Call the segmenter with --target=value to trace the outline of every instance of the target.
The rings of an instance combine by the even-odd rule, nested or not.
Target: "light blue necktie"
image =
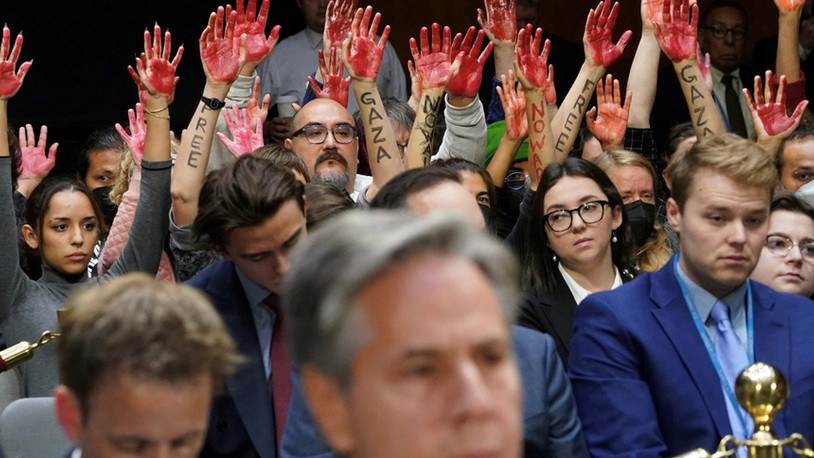
[[[749,363],[746,351],[734,330],[729,317],[729,309],[725,302],[716,301],[710,314],[716,325],[715,352],[720,364],[729,384],[729,388],[734,392],[735,381],[740,372],[747,367]],[[739,440],[745,439],[754,427],[751,417],[738,405],[733,405],[732,400],[724,389],[724,397],[726,401],[728,415],[733,434]],[[744,431],[744,427],[739,418],[744,418],[747,422],[747,431]],[[742,448],[737,455],[741,456],[741,452],[746,452]]]

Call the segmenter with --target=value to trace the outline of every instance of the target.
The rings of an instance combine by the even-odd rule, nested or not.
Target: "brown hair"
[[[261,225],[265,220],[273,216],[286,201],[294,199],[304,214],[305,208],[303,184],[295,179],[293,173],[274,164],[268,160],[245,154],[227,167],[213,172],[208,175],[201,189],[199,199],[198,214],[193,224],[193,231],[199,240],[205,240],[217,247],[223,247],[230,231],[237,228]]]
[[[311,182],[305,163],[302,160],[295,152],[279,144],[271,143],[255,149],[252,153],[254,156],[266,159],[279,166],[286,169],[295,170],[301,174],[307,183]]]
[[[672,157],[666,170],[671,183],[672,198],[677,202],[679,209],[682,209],[687,200],[697,171],[703,168],[710,169],[735,181],[750,186],[766,188],[771,193],[779,180],[771,157],[754,142],[729,133],[723,134],[699,139],[693,147],[684,152],[679,152]]]
[[[189,382],[202,375],[210,374],[215,388],[220,388],[225,378],[239,361],[234,343],[219,316],[202,293],[190,287],[159,282],[143,273],[135,273],[116,278],[105,284],[86,289],[69,300],[66,305],[67,311],[60,324],[61,335],[57,341],[57,353],[60,379],[79,399],[83,412],[87,412],[87,402],[94,388],[106,377],[122,372],[132,377],[178,384]]]

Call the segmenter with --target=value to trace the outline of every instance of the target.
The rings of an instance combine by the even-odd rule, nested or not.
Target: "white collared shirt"
[[[755,135],[754,125],[749,111],[743,98],[742,93],[743,86],[741,81],[739,69],[736,69],[728,74],[734,77],[734,89],[738,96],[738,100],[741,110],[748,136],[751,138]],[[713,66],[710,66],[711,75],[713,80],[713,91],[726,122],[728,122],[728,115],[726,112],[726,97],[725,99],[726,86],[722,80],[726,74]]]
[[[558,268],[564,279],[577,305],[579,305],[585,297],[586,297],[592,293],[583,287],[562,267],[561,263],[558,263]],[[614,289],[622,285],[623,283],[619,270],[614,265],[615,276],[614,281],[610,289]]]

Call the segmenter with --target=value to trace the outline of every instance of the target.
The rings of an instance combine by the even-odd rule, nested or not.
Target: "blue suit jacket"
[[[513,326],[514,344],[524,392],[523,400],[524,430],[524,457],[589,457],[587,451],[570,386],[561,362],[555,351],[555,346],[551,337],[523,327]],[[292,397],[282,442],[281,456],[291,458],[299,457],[324,458],[335,456],[314,425],[301,391],[298,379],[295,375]]]
[[[202,290],[208,294],[236,343],[238,351],[247,360],[226,381],[226,393],[214,397],[205,444],[200,456],[205,457],[223,456],[272,458],[276,456],[275,430],[270,387],[266,377],[261,349],[249,304],[233,264],[222,259],[216,262],[190,280],[188,284]]]
[[[656,273],[646,274],[615,290],[589,295],[577,309],[569,363],[569,373],[588,445],[593,457],[618,456],[672,456],[700,447],[713,452],[721,437],[731,433],[721,385],[677,283],[672,262]],[[752,282],[754,313],[754,337],[755,359],[773,365],[785,374],[790,384],[791,397],[774,422],[776,434],[783,437],[798,431],[810,442],[814,434],[814,303],[800,296],[778,293],[759,283]]]

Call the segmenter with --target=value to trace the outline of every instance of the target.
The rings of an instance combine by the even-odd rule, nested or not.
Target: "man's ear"
[[[35,231],[32,226],[26,224],[22,226],[21,231],[22,236],[26,244],[33,250],[38,249],[39,244],[38,237]]]
[[[680,234],[681,213],[678,205],[676,201],[671,197],[667,200],[666,206],[667,220],[670,225],[677,234]]]
[[[309,409],[317,423],[321,432],[332,448],[341,455],[351,455],[356,445],[350,422],[350,416],[348,402],[343,391],[336,381],[330,378],[310,365],[306,364],[302,367],[301,376],[303,393],[308,405]]]
[[[69,437],[76,445],[81,445],[82,427],[83,422],[80,402],[74,393],[66,385],[59,385],[54,392],[56,415],[58,421],[67,437]]]

